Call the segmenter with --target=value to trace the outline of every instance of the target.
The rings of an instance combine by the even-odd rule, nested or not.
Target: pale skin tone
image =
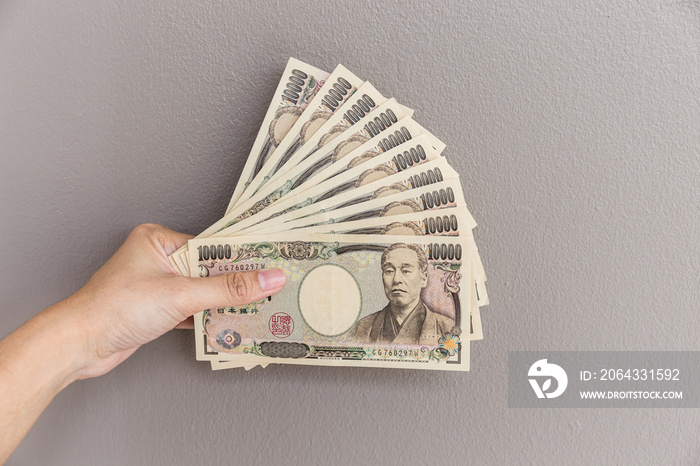
[[[277,292],[285,285],[285,273],[278,268],[259,272],[244,272],[203,279],[182,277],[175,272],[167,259],[168,255],[184,244],[191,237],[157,225],[148,224],[137,227],[110,260],[75,294],[39,313],[0,342],[0,464],[4,463],[54,397],[63,389],[77,380],[101,376],[116,367],[140,347],[174,328],[192,328],[191,316],[204,309],[240,305],[257,301]]]
[[[427,274],[420,269],[416,252],[408,248],[398,248],[387,253],[382,269],[383,273],[383,281],[385,293],[390,302],[390,309],[400,325],[419,302],[421,289],[427,286]]]

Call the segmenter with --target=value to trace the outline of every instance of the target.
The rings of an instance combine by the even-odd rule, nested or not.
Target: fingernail
[[[263,290],[267,291],[279,288],[286,283],[286,274],[282,269],[276,268],[271,269],[265,270],[258,273],[259,282]]]

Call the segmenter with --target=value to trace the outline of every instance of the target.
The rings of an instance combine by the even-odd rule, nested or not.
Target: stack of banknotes
[[[417,122],[412,109],[382,94],[376,87],[339,64],[330,74],[291,57],[285,69],[224,216],[169,257],[172,265],[184,275],[203,278],[232,272],[281,268],[287,274],[287,285],[272,297],[245,306],[206,310],[195,316],[196,359],[210,361],[213,369],[264,366],[271,364],[382,367],[448,370],[469,370],[470,342],[483,338],[479,308],[488,303],[485,274],[472,233],[476,224],[468,210],[458,175],[442,154],[445,144]]]

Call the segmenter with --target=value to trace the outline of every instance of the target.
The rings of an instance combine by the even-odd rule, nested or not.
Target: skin
[[[391,251],[387,254],[383,267],[383,281],[385,293],[390,302],[391,311],[399,323],[402,323],[419,302],[421,289],[427,286],[427,275],[420,270],[418,258],[413,250],[406,248],[400,248]]]
[[[4,463],[54,397],[63,389],[75,381],[105,374],[121,363],[140,347],[174,328],[192,328],[191,316],[204,309],[240,305],[260,300],[279,291],[285,284],[285,273],[278,268],[259,272],[243,272],[202,279],[183,277],[175,272],[167,259],[168,255],[184,244],[191,237],[157,225],[145,224],[136,228],[112,258],[75,294],[39,313],[0,342],[0,464]]]

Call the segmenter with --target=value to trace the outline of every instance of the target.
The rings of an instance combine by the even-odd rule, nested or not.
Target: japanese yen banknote
[[[470,366],[470,347],[484,336],[480,308],[488,304],[486,275],[473,234],[476,222],[468,208],[460,175],[449,162],[460,159],[460,167],[469,167],[469,155],[456,147],[451,154],[438,131],[425,129],[412,107],[384,93],[379,84],[340,65],[327,72],[291,57],[284,70],[226,209],[221,218],[168,257],[173,269],[180,274],[203,279],[223,274],[278,268],[285,272],[288,282],[281,291],[263,300],[242,306],[203,310],[195,318],[196,359],[210,362],[213,369],[266,367],[272,364],[375,367],[466,371]]]
[[[274,267],[283,269],[288,277],[286,287],[273,296],[244,306],[206,310],[196,316],[197,358],[201,360],[237,361],[242,364],[267,363],[417,368],[426,369],[468,370],[472,309],[478,309],[476,293],[473,283],[475,269],[470,238],[417,236],[306,234],[301,233],[250,237],[243,236],[193,240],[189,244],[190,266],[201,278],[237,271],[262,270]]]

